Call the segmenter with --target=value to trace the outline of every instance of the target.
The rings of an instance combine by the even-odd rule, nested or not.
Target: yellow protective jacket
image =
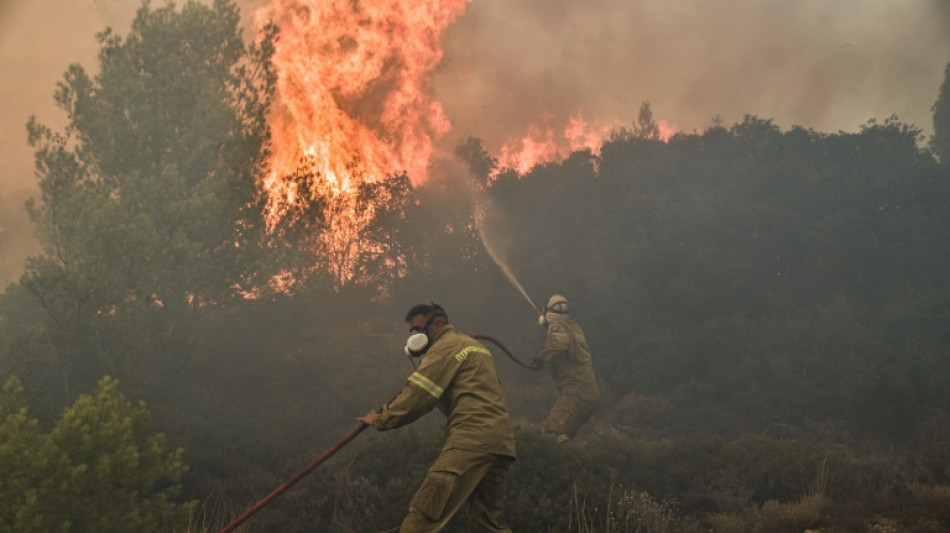
[[[559,392],[577,393],[591,399],[596,399],[599,393],[591,362],[591,353],[584,334],[578,323],[566,318],[549,323],[543,350],[536,356],[535,360],[542,363],[550,363],[552,370],[552,374]]]
[[[437,406],[446,416],[447,437],[442,450],[459,449],[515,457],[515,441],[504,396],[489,350],[471,337],[456,332],[453,326],[446,324],[425,355],[418,369],[408,379],[406,384],[397,396],[384,407],[374,420],[373,426],[381,430],[396,428],[411,423]]]

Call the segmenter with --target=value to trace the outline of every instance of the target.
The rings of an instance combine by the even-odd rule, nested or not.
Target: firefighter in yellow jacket
[[[544,432],[554,435],[560,444],[573,437],[589,418],[595,409],[599,395],[599,391],[591,363],[591,354],[584,334],[580,326],[569,318],[567,299],[558,293],[550,297],[541,319],[542,325],[548,326],[544,347],[533,359],[536,368],[549,363],[558,392],[557,399],[543,423],[542,428]]]
[[[511,532],[502,522],[507,473],[515,457],[515,441],[505,400],[490,353],[481,343],[455,330],[443,308],[436,304],[420,304],[411,308],[405,317],[411,333],[406,348],[407,354],[422,358],[419,366],[396,397],[379,410],[370,411],[359,420],[380,430],[392,429],[411,423],[437,406],[447,417],[447,435],[442,449],[410,503],[409,512],[398,531],[405,533],[440,532],[463,504],[467,510],[469,531],[486,532]]]

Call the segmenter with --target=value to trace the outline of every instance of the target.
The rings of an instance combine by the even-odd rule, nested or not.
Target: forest
[[[269,220],[259,184],[268,152],[267,118],[274,97],[273,26],[255,43],[244,42],[238,10],[229,0],[141,8],[127,36],[102,31],[96,68],[70,65],[54,96],[69,124],[59,132],[33,119],[28,125],[40,196],[25,206],[43,248],[0,295],[0,530],[23,532],[216,532],[355,428],[356,417],[387,402],[414,369],[403,353],[406,310],[418,303],[439,302],[461,332],[492,335],[525,361],[541,348],[544,336],[535,312],[500,267],[509,268],[535,303],[563,293],[590,343],[602,398],[595,414],[574,440],[558,446],[537,429],[557,394],[550,374],[524,369],[490,345],[515,426],[519,455],[510,472],[505,518],[514,532],[950,532],[950,82],[950,63],[933,108],[933,136],[895,117],[871,119],[857,132],[819,132],[750,115],[731,125],[713,117],[705,130],[661,138],[646,100],[635,122],[614,132],[597,153],[580,151],[522,174],[498,165],[475,135],[458,145],[421,185],[400,169],[341,198],[329,190]],[[364,433],[241,526],[245,532],[371,532],[396,527],[443,440],[443,416],[434,412],[404,429]],[[304,164],[288,180],[304,185],[320,181],[320,173]],[[346,235],[338,232],[355,216],[366,223]]]

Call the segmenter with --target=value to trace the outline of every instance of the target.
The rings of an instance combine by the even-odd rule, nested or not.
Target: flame
[[[307,205],[325,205],[321,227],[300,245],[315,252],[319,262],[308,268],[328,273],[337,289],[353,277],[361,247],[374,246],[360,241],[361,231],[371,222],[376,206],[359,195],[362,186],[405,172],[415,184],[425,182],[436,142],[450,131],[451,125],[440,102],[433,97],[433,73],[444,55],[440,40],[447,27],[464,13],[468,0],[272,0],[253,14],[259,28],[273,21],[279,28],[272,59],[277,76],[276,97],[269,120],[271,143],[267,172],[260,183],[267,198],[267,224],[274,232],[287,222],[312,216]],[[605,139],[622,125],[617,120],[588,123],[578,114],[557,134],[553,128],[531,127],[523,138],[504,144],[498,157],[499,169],[510,168],[524,174],[537,164],[561,160],[574,151],[587,149],[597,156]],[[301,272],[283,272],[272,280],[274,287],[289,292]],[[674,130],[663,121],[659,124],[662,139],[667,140]]]
[[[359,179],[377,180],[403,170],[417,183],[425,180],[435,141],[452,128],[440,103],[432,97],[432,73],[444,54],[439,43],[445,28],[463,13],[468,0],[274,0],[254,13],[258,26],[271,21],[280,27],[273,60],[278,77],[275,111],[271,119],[272,155],[263,185],[269,196],[268,221],[276,224],[291,205],[324,191],[299,189],[288,177],[300,168],[303,159],[335,194],[350,194]]]
[[[562,161],[572,153],[581,150],[588,150],[595,156],[599,156],[604,142],[609,139],[611,134],[623,128],[624,124],[619,120],[601,120],[589,124],[580,114],[569,119],[568,123],[558,135],[554,128],[531,125],[523,138],[506,141],[501,148],[497,160],[497,166],[493,177],[505,170],[513,170],[523,175],[536,166],[545,163]],[[676,127],[664,120],[656,122],[659,132],[658,139],[666,143],[676,132]]]

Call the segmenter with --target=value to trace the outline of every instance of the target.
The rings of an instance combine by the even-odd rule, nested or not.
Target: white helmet
[[[546,306],[546,310],[560,314],[568,314],[568,301],[563,295],[557,294],[553,294],[549,299]]]
[[[555,294],[550,297],[544,310],[544,312],[539,321],[540,325],[550,324],[551,323],[563,319],[568,318],[568,301],[563,295]]]

